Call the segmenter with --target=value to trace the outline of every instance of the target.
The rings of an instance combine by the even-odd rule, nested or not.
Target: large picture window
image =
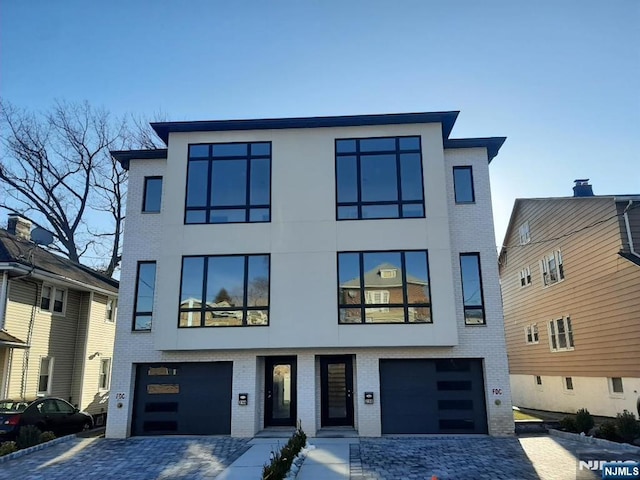
[[[183,258],[180,300],[179,328],[201,327],[263,326],[269,324],[269,294],[270,260],[269,255],[234,255],[230,256],[192,256]]]
[[[550,347],[551,351],[559,351],[574,350],[574,343],[572,326],[570,317],[567,317],[549,321],[549,331]]]
[[[271,143],[267,142],[252,143],[198,144],[189,146],[185,218],[185,224],[264,222],[270,222],[271,172]]]
[[[424,217],[424,203],[421,146],[419,135],[409,137],[392,137],[361,139],[336,139],[336,184],[337,220]]]
[[[338,253],[338,282],[339,324],[384,323],[432,323],[427,251],[387,251],[385,252],[346,252]]]
[[[134,313],[133,330],[140,331],[151,331],[154,298],[156,274],[156,262],[148,261],[138,262],[136,290]]]
[[[461,273],[463,296],[465,323],[467,325],[483,325],[486,323],[484,306],[483,301],[483,292],[481,275],[480,258],[479,253],[461,253],[460,258]]]

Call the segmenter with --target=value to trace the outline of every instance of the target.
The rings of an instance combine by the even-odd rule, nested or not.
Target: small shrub
[[[288,440],[287,444],[278,451],[272,451],[270,463],[263,466],[263,480],[281,480],[285,478],[290,469],[294,459],[301,449],[305,446],[307,437],[299,424],[297,429],[293,436]]]
[[[594,424],[594,420],[592,416],[587,409],[578,409],[575,419],[575,424],[577,433],[583,432],[586,434],[593,428]]]
[[[616,425],[617,433],[624,442],[631,442],[640,435],[640,426],[636,420],[634,414],[625,409],[622,413],[618,413],[616,417]]]
[[[8,441],[6,442],[0,443],[0,456],[6,455],[14,452],[18,450],[18,448],[15,441]]]
[[[599,427],[597,433],[597,437],[612,441],[618,441],[619,439],[617,433],[616,425],[614,421],[604,421]]]
[[[46,431],[41,433],[40,438],[40,443],[45,443],[55,439],[56,437],[54,433],[50,431]]]
[[[41,432],[36,426],[32,425],[28,425],[20,428],[16,442],[18,449],[23,449],[31,447],[39,444],[40,442]]]
[[[577,432],[577,427],[576,422],[574,417],[570,416],[566,416],[560,420],[560,427],[565,431],[575,433]]]

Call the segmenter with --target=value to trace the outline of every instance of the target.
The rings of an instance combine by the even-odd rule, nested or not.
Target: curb
[[[62,437],[24,449],[19,450],[10,454],[5,455],[0,457],[0,464],[27,455],[36,451],[42,450],[59,444],[68,442],[73,439],[77,438],[75,434],[72,434]]]
[[[636,453],[640,453],[640,447],[628,444],[614,442],[604,439],[561,431],[553,429],[549,429],[548,431],[550,435],[572,440],[587,444],[614,449],[627,451]]]

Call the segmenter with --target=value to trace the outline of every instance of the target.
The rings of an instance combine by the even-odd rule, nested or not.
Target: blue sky
[[[458,110],[462,112],[451,136],[508,136],[507,142],[491,166],[497,241],[500,245],[515,198],[571,195],[574,178],[591,178],[595,194],[640,193],[640,0],[594,0],[517,2],[512,0],[394,1],[224,1],[113,0],[108,2],[5,0],[0,4],[0,96],[19,106],[43,111],[56,99],[85,100],[119,114],[130,112],[150,117],[161,110],[170,120],[190,120]]]

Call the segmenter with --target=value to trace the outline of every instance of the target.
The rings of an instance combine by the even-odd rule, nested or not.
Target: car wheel
[[[91,428],[91,426],[89,422],[85,422],[82,427],[82,431],[84,432],[90,430]]]

